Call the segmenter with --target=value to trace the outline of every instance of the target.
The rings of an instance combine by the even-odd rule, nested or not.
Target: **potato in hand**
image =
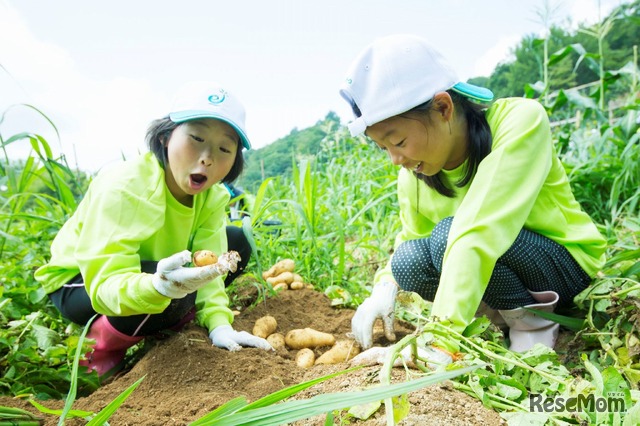
[[[193,255],[193,264],[197,267],[210,265],[214,264],[218,262],[218,258],[212,251],[206,250],[198,250]]]

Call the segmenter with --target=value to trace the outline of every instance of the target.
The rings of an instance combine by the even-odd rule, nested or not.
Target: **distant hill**
[[[324,119],[319,121],[313,126],[300,130],[294,128],[288,135],[262,148],[246,151],[246,166],[242,176],[237,180],[237,185],[251,192],[255,192],[265,178],[291,175],[293,157],[297,160],[303,157],[314,156],[319,152],[322,142],[328,134],[336,131],[341,124],[339,116],[333,112],[329,112]]]

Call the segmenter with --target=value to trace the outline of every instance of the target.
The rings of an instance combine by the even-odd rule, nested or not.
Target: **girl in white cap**
[[[251,149],[245,130],[245,109],[231,92],[215,84],[203,82],[187,84],[176,96],[170,115],[151,123],[147,133],[148,153],[101,172],[96,176],[75,213],[64,225],[52,243],[50,262],[36,270],[35,276],[63,316],[78,324],[85,325],[96,313],[100,315],[92,324],[87,336],[97,342],[83,364],[103,375],[121,364],[127,349],[147,335],[153,335],[164,329],[177,329],[195,317],[198,323],[208,329],[213,345],[233,351],[245,346],[272,349],[267,341],[244,332],[236,332],[231,326],[233,315],[228,305],[224,279],[247,263],[250,250],[242,260],[237,251],[229,250],[226,232],[226,209],[230,195],[223,185],[237,179],[243,168],[242,148]],[[199,267],[189,266],[193,252],[207,249],[219,255],[217,264]]]
[[[591,279],[603,264],[606,243],[589,216],[583,212],[573,195],[564,169],[556,155],[546,112],[537,101],[518,98],[501,99],[491,103],[493,95],[489,90],[461,82],[440,54],[423,39],[409,35],[394,35],[377,40],[366,48],[352,64],[340,93],[351,105],[356,119],[348,125],[353,135],[364,134],[388,154],[393,163],[399,166],[398,191],[402,229],[396,238],[394,253],[386,266],[375,274],[372,294],[358,309],[352,320],[353,333],[364,349],[372,346],[372,325],[377,318],[382,318],[387,339],[394,340],[393,323],[394,302],[398,288],[416,292],[433,303],[432,313],[435,318],[447,321],[460,332],[469,324],[482,302],[503,318],[509,328],[511,350],[525,351],[538,342],[553,347],[559,326],[525,309],[552,311],[559,305],[570,305],[574,297],[590,284]]]

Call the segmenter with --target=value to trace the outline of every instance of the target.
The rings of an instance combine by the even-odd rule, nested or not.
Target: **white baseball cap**
[[[178,123],[205,118],[211,118],[220,120],[232,126],[239,136],[244,147],[249,150],[251,145],[245,130],[245,109],[239,100],[230,92],[221,86],[211,82],[190,82],[181,87],[174,99],[169,117],[173,122]]]
[[[462,82],[440,53],[425,40],[414,35],[393,35],[377,39],[363,50],[350,67],[340,92],[341,96],[360,110],[361,116],[348,124],[352,136],[356,136],[364,132],[367,127],[391,117],[405,112],[428,101],[437,93],[451,89],[478,102],[490,102],[493,98],[493,93],[488,89]]]

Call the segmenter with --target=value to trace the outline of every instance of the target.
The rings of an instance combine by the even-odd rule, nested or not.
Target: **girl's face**
[[[394,116],[368,127],[366,133],[381,149],[386,150],[391,160],[395,164],[424,175],[433,176],[443,169],[454,169],[463,163],[467,156],[466,147],[466,139],[458,131],[458,126],[453,125],[451,104],[446,103],[443,111],[441,103],[434,102],[434,108],[425,113],[429,117],[409,117],[405,115]],[[456,131],[452,132],[452,128]]]
[[[175,128],[167,142],[168,158],[166,170],[166,183],[173,196],[181,203],[187,206],[192,206],[193,195],[203,192],[222,180],[230,171],[238,154],[239,136],[230,125],[222,121],[210,118],[185,122]]]

